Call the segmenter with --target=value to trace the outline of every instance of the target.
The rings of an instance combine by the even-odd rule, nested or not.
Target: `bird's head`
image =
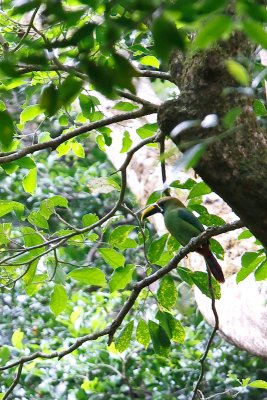
[[[158,201],[146,207],[142,213],[141,218],[142,221],[150,216],[151,216],[157,213],[161,213],[164,214],[165,210],[169,207],[185,207],[181,201],[176,198],[171,196],[167,196],[167,197],[160,198]]]

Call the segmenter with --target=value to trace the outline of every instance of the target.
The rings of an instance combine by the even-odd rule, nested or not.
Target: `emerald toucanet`
[[[165,225],[170,234],[176,238],[181,245],[185,246],[192,238],[197,236],[205,230],[203,226],[194,214],[187,209],[181,201],[174,197],[168,196],[160,199],[155,203],[148,206],[143,212],[141,218],[142,220],[156,213],[162,213],[164,218]],[[210,249],[209,243],[208,241],[195,250],[205,258],[206,264],[210,271],[216,279],[218,281],[222,283],[225,281],[221,267]]]

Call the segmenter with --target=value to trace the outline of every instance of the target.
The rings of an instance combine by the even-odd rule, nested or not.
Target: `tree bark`
[[[160,108],[158,115],[158,123],[164,135],[170,135],[174,128],[182,122],[189,120],[197,120],[202,121],[208,114],[216,114],[220,120],[218,126],[206,129],[199,126],[184,130],[171,138],[182,152],[195,144],[205,142],[207,146],[195,170],[210,187],[225,200],[262,244],[267,248],[267,134],[259,124],[252,109],[253,96],[249,95],[242,89],[228,72],[225,61],[229,59],[235,59],[242,60],[251,58],[254,48],[241,33],[235,32],[228,41],[217,44],[214,48],[193,54],[183,60],[180,54],[174,54],[171,61],[171,74],[181,91],[179,98],[165,102]],[[241,110],[233,127],[228,129],[224,126],[223,119],[232,109]]]

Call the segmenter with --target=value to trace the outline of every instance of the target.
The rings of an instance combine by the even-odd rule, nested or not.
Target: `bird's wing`
[[[179,208],[178,213],[179,217],[183,220],[191,225],[193,225],[198,231],[199,229],[199,233],[204,231],[205,230],[203,226],[195,215],[191,212],[185,208]]]

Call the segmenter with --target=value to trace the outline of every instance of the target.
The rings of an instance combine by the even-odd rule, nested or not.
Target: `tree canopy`
[[[264,29],[267,13],[264,2],[213,0],[176,1],[142,0],[113,1],[103,0],[46,0],[4,1],[0,4],[0,127],[0,172],[1,176],[0,227],[2,314],[1,326],[2,330],[0,398],[33,399],[41,398],[72,399],[130,398],[159,399],[217,398],[228,399],[237,394],[244,400],[255,393],[261,400],[267,387],[265,363],[259,358],[252,358],[215,336],[219,326],[216,304],[221,295],[220,285],[207,273],[186,268],[181,261],[207,239],[218,259],[223,259],[225,251],[214,236],[244,227],[238,240],[253,240],[254,250],[243,253],[236,278],[237,284],[253,273],[258,282],[267,278],[266,243],[267,161],[265,87],[266,68],[260,60],[260,51],[267,48],[267,35]],[[128,173],[132,160],[146,147],[153,148],[161,166],[162,190],[153,190],[141,205],[150,204],[172,190],[187,197],[187,205],[209,229],[184,247],[168,234],[159,235],[151,225],[143,225],[140,220],[140,206],[130,189]],[[204,195],[217,192],[233,209],[240,219],[227,224],[221,216],[210,213],[203,203]],[[191,299],[194,286],[210,299],[215,322],[212,334]],[[175,155],[177,171],[193,169],[203,178],[168,179],[165,163]],[[157,93],[167,92],[160,105],[137,91],[138,85],[147,79]],[[106,152],[119,137],[115,157],[124,157],[118,170],[112,164]],[[138,121],[138,128],[123,128],[126,121]],[[213,355],[208,352],[213,342],[217,345]],[[170,146],[170,138],[179,149]],[[204,377],[204,365],[208,372]]]

